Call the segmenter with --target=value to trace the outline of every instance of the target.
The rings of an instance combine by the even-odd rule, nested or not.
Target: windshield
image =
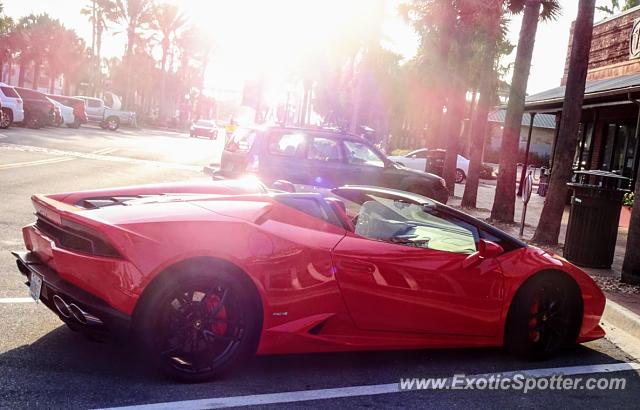
[[[199,120],[195,122],[195,125],[200,126],[207,127],[211,127],[215,124],[211,121],[201,120]]]
[[[479,239],[479,232],[475,227],[461,220],[430,206],[425,206],[407,202],[401,199],[393,199],[371,194],[363,195],[355,202],[351,199],[334,194],[345,204],[347,216],[353,221],[355,228],[355,234],[373,240],[387,242],[402,245],[455,253],[470,254],[477,250],[476,245]]]

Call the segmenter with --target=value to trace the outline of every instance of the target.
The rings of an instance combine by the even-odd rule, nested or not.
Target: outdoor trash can
[[[618,230],[618,224],[623,194],[628,191],[629,179],[610,172],[604,171],[590,170],[592,171],[575,171],[573,181],[567,184],[572,191],[571,206],[564,247],[564,257],[571,262],[583,267],[598,268],[610,268],[613,262]]]

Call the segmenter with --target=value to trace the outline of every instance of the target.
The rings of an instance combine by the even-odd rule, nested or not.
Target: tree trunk
[[[34,69],[33,76],[32,89],[36,90],[38,89],[38,85],[40,74],[40,69],[41,65],[40,61],[36,60],[35,62],[34,60]]]
[[[513,222],[515,210],[517,164],[520,134],[525,101],[526,92],[540,13],[541,0],[527,0],[525,8],[520,32],[514,69],[501,145],[499,172],[495,195],[490,219],[505,222]]]
[[[102,37],[104,30],[103,24],[98,24],[96,28],[97,28],[96,39],[96,47],[97,69],[96,73],[98,77],[97,86],[98,95],[102,95],[104,93],[103,86],[103,81],[101,67],[101,57]],[[100,22],[102,19],[101,12],[99,16]]]
[[[169,46],[167,38],[164,38],[162,42],[161,74],[160,94],[159,109],[159,118],[161,122],[165,120],[165,99],[166,77],[166,69],[167,55]]]
[[[458,150],[461,136],[461,126],[464,115],[464,111],[466,99],[466,82],[462,78],[462,71],[463,64],[459,61],[453,63],[458,67],[451,89],[448,102],[446,135],[447,135],[445,161],[443,175],[450,196],[455,195],[455,181]],[[463,59],[466,52],[462,52]]]
[[[540,219],[533,241],[541,244],[556,245],[558,240],[568,187],[566,185],[571,176],[573,161],[576,149],[578,128],[581,118],[589,56],[591,45],[595,4],[595,0],[580,0],[574,33],[569,65],[562,121],[554,157],[549,187]]]
[[[49,85],[49,94],[54,94],[55,84],[55,77],[51,76],[50,78]]]
[[[123,105],[128,109],[133,110],[133,97],[134,93],[132,89],[131,78],[133,70],[132,64],[133,48],[135,40],[135,27],[129,26],[127,32],[127,44],[125,56],[126,61],[124,61],[125,66],[127,75],[126,75],[124,99]]]
[[[19,87],[24,87],[25,74],[26,66],[26,62],[21,61],[19,65],[19,69],[18,84]]]
[[[640,168],[639,166],[635,180],[635,191],[634,196],[635,200],[631,215],[624,259],[622,269],[622,276],[621,281],[625,283],[640,285],[640,181]]]
[[[483,52],[483,59],[481,65],[479,99],[470,129],[470,162],[461,207],[476,208],[477,204],[477,194],[482,166],[482,159],[488,126],[488,117],[495,91],[496,77],[495,69],[498,38],[500,34],[500,19],[503,14],[499,4],[489,11],[487,22],[488,30],[486,43]]]

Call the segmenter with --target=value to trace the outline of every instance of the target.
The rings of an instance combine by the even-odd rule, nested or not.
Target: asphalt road
[[[13,128],[0,133],[0,408],[91,408],[172,402],[165,408],[193,408],[260,403],[265,407],[293,407],[324,406],[348,408],[374,407],[395,408],[435,407],[442,408],[566,407],[615,408],[635,407],[640,387],[638,371],[606,372],[612,364],[633,362],[626,354],[606,339],[585,344],[557,358],[542,362],[528,362],[513,358],[499,349],[463,350],[438,350],[278,356],[254,358],[213,382],[191,385],[173,383],[159,376],[145,364],[131,346],[91,342],[67,329],[56,316],[41,305],[24,301],[28,294],[9,251],[22,248],[21,227],[34,219],[29,197],[34,193],[71,191],[93,188],[205,178],[201,171],[202,166],[219,160],[221,143],[169,132],[128,130],[112,133],[95,128],[30,130]],[[574,377],[625,378],[625,390],[537,390],[533,392],[484,390],[432,390],[401,392],[393,389],[379,393],[402,378],[425,377],[451,377],[457,374],[475,375],[546,368],[548,374],[572,372],[585,373]]]

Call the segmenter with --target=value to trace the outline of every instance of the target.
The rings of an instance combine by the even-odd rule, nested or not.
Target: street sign
[[[520,233],[519,235],[522,237],[524,229],[527,209],[532,193],[533,187],[533,180],[532,171],[528,171],[526,177],[524,181],[524,185],[521,199],[523,203],[523,207],[521,220]]]

